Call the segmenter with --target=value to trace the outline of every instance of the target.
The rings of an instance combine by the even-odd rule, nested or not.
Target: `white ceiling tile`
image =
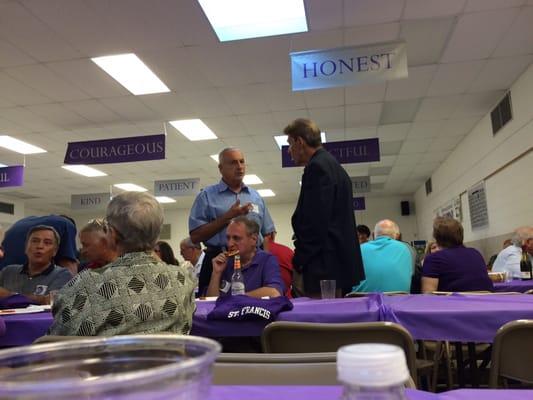
[[[512,26],[505,34],[503,38],[499,43],[493,56],[501,57],[499,56],[518,55],[529,54],[533,52],[533,7],[526,7],[521,9]]]
[[[407,122],[411,122],[416,114],[420,103],[420,99],[413,99],[411,100],[406,100],[385,102],[382,109],[382,114],[380,120],[380,124],[389,124]]]
[[[233,114],[246,114],[263,112],[268,109],[268,105],[263,95],[258,91],[263,89],[263,87],[258,85],[248,85],[246,86],[235,86],[223,88],[220,88],[219,91],[226,103],[232,111]]]
[[[453,118],[461,118],[466,117],[481,116],[491,111],[492,109],[497,103],[503,97],[505,93],[504,91],[490,91],[492,92],[487,92],[464,95],[458,103],[458,106],[452,114]]]
[[[466,92],[481,70],[486,63],[486,59],[477,61],[447,64],[440,64],[435,74],[427,93],[428,96],[433,96],[459,94]]]
[[[443,96],[439,97],[430,97],[424,98],[421,102],[420,107],[415,117],[415,121],[424,121],[433,120],[448,119],[457,107],[457,102],[461,100],[461,96]]]
[[[42,94],[36,90],[26,85],[22,82],[7,75],[7,74],[0,72],[0,96],[11,103],[22,106],[26,105],[48,103],[52,101],[52,99]]]
[[[455,18],[445,18],[441,19],[435,19],[408,21],[403,21],[401,27],[400,38],[405,40],[407,44],[407,58],[409,66],[432,64],[437,63],[440,58],[446,42],[455,24]]]
[[[439,136],[442,130],[443,122],[447,121],[419,121],[413,123],[410,131],[407,136],[409,140],[420,139],[430,139]]]
[[[407,133],[408,133],[412,123],[401,123],[399,124],[394,124],[382,125],[378,126],[377,131],[377,135],[381,141],[392,141],[403,140],[407,137]]]
[[[90,122],[75,112],[71,111],[60,104],[54,104],[34,105],[25,107],[30,111],[50,121],[56,125],[67,129],[86,125]]]
[[[344,92],[343,88],[329,88],[325,89],[315,90],[310,90],[304,91],[304,97],[307,108],[313,108],[332,107],[341,106],[344,102]]]
[[[345,116],[346,120],[345,127],[373,126],[378,125],[381,113],[383,103],[375,103],[371,104],[347,105],[346,108],[346,114]]]
[[[272,116],[276,129],[278,136],[288,124],[292,121],[298,118],[310,118],[309,109],[302,109],[300,110],[281,111],[271,112]]]
[[[341,140],[351,140],[358,139],[373,138],[377,136],[376,129],[378,128],[375,126],[362,126],[358,127],[347,127],[344,131],[344,138]],[[326,133],[327,138],[329,138],[329,130]]]
[[[126,96],[122,97],[118,97],[103,99],[101,101],[104,105],[119,115],[124,119],[129,121],[133,121],[157,118],[157,115],[134,96]]]
[[[440,136],[434,140],[431,144],[428,149],[429,152],[435,152],[452,150],[460,143],[463,138],[462,136]]]
[[[426,66],[414,67],[409,68],[408,77],[409,78],[387,81],[386,100],[389,101],[413,99],[423,97],[427,94],[428,89],[437,68],[437,65],[430,65]]]
[[[65,108],[74,112],[85,119],[94,123],[105,123],[116,122],[120,121],[120,116],[112,111],[97,100],[84,100],[80,101],[74,101],[61,104],[65,107]]]
[[[3,109],[1,110],[0,115],[2,118],[20,125],[22,127],[30,130],[35,132],[39,132],[59,128],[48,120],[39,116],[34,113],[23,107],[15,107],[17,108]]]
[[[280,82],[278,83],[273,83],[257,85],[259,91],[264,97],[264,99],[268,105],[268,109],[273,111],[294,110],[304,109],[306,105],[303,92],[293,92],[289,82]]]
[[[442,62],[450,62],[483,59],[489,57],[493,52],[506,31],[508,30],[519,11],[516,7],[508,9],[484,11],[470,14],[465,14],[460,17],[455,29],[447,45],[442,58]]]
[[[312,31],[291,35],[289,52],[296,52],[320,49],[326,49],[340,47],[343,45],[343,36],[341,28],[336,30],[320,31]]]
[[[479,121],[481,117],[469,117],[471,118],[457,119],[452,119],[445,121],[440,121],[441,127],[440,135],[444,136],[463,136],[469,133],[475,126]]]
[[[317,108],[309,109],[310,118],[316,123],[321,130],[327,131],[331,129],[340,129],[345,127],[345,107],[333,107],[331,108]]]
[[[325,30],[329,30],[341,27],[343,22],[343,7],[342,9],[343,1],[341,0],[330,0],[326,2],[322,0],[306,0],[306,12],[309,29],[314,31]]]
[[[419,162],[422,163],[439,163],[447,159],[450,154],[451,154],[451,150],[445,151],[440,150],[438,151],[429,152],[425,153],[420,159]]]
[[[401,17],[403,6],[403,1],[391,0],[345,0],[344,2],[345,6],[344,13],[345,26],[367,25],[398,21]]]
[[[171,92],[170,93],[156,94],[139,97],[139,100],[145,105],[151,109],[161,118],[167,121],[196,118],[196,114],[191,106],[184,99],[181,95]]]
[[[377,24],[353,27],[346,28],[344,31],[344,37],[343,46],[351,46],[368,45],[374,43],[389,42],[398,40],[400,29],[400,25],[397,21],[392,23]]]
[[[63,59],[78,58],[82,56],[68,41],[61,37],[58,33],[48,26],[39,18],[35,16],[21,3],[12,1],[5,1],[0,3],[0,15],[2,15],[2,22],[0,25],[0,37],[8,41],[28,55],[33,58],[43,62]]]
[[[449,0],[445,1],[435,0],[406,0],[406,4],[403,16],[405,19],[409,19],[432,18],[459,14],[463,9],[466,0]]]
[[[475,92],[488,91],[502,89],[509,89],[514,82],[533,61],[533,56],[529,55],[527,56],[509,57],[492,59],[488,60],[475,80],[471,84],[468,92]]]
[[[192,108],[199,118],[223,116],[232,115],[233,113],[218,89],[200,89],[198,90],[193,90],[183,91],[181,94],[183,98]]]
[[[64,80],[44,65],[36,65],[21,66],[14,69],[6,69],[5,72],[13,78],[25,83],[28,86],[40,92],[45,93],[51,98],[56,101],[61,102],[72,100],[88,99],[90,96],[74,85]]]
[[[225,116],[223,117],[209,117],[203,119],[204,123],[220,138],[223,139],[230,138],[238,136],[243,136],[245,133],[245,127],[241,121],[244,116],[237,117],[235,116]],[[186,140],[183,135],[179,135],[185,140]]]
[[[385,96],[386,87],[386,83],[375,83],[373,84],[368,84],[356,86],[349,86],[344,88],[345,92],[344,98],[347,104],[378,103],[383,101]]]
[[[273,119],[272,115],[269,113],[258,113],[254,114],[248,114],[238,115],[237,118],[244,128],[239,136],[252,135],[252,136],[259,135],[271,135],[276,129]]]
[[[402,147],[400,151],[400,155],[413,154],[422,154],[426,152],[434,139],[416,139],[412,140],[408,139],[403,142]]]
[[[484,10],[505,8],[514,7],[520,6],[524,4],[524,0],[468,0],[465,8],[463,12],[472,12]]]
[[[396,159],[395,165],[391,173],[394,173],[395,168],[400,167],[412,167],[419,163],[423,155],[423,153],[413,153],[407,154],[399,154]]]
[[[29,56],[21,50],[12,44],[4,40],[0,40],[0,68],[5,68],[35,63],[37,61]]]

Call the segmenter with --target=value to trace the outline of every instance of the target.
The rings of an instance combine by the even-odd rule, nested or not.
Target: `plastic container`
[[[405,400],[404,387],[409,378],[409,373],[404,352],[400,347],[393,345],[368,343],[370,344],[356,344],[341,347],[337,353],[337,365],[338,379],[344,386],[341,400]]]
[[[73,340],[21,347],[0,351],[0,399],[15,399],[19,400],[48,399],[62,400],[67,399],[171,399],[204,400],[207,396],[211,380],[211,367],[221,348],[218,343],[209,339],[191,336],[166,335],[141,335]]]

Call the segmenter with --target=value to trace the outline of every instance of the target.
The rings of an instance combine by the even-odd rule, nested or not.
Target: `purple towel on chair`
[[[20,308],[24,308],[31,304],[38,304],[33,301],[25,296],[20,294],[16,294],[6,297],[0,299],[0,309]]]
[[[284,296],[268,299],[259,299],[244,295],[238,295],[236,296],[229,295],[225,296],[220,296],[217,300],[214,308],[207,316],[207,320],[248,320],[271,321],[275,319],[279,312],[284,311],[292,310],[293,305],[289,299]]]

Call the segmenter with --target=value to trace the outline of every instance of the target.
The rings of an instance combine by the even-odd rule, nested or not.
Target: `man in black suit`
[[[303,274],[303,282],[305,294],[311,297],[320,297],[320,280],[336,280],[337,296],[350,292],[352,287],[365,278],[360,249],[357,239],[356,226],[352,203],[352,185],[349,176],[332,155],[322,147],[320,130],[313,121],[305,119],[296,119],[283,130],[288,135],[289,153],[296,164],[305,167],[301,183],[301,189],[296,209],[292,217],[292,225],[295,236],[295,253],[293,261],[294,268]]]

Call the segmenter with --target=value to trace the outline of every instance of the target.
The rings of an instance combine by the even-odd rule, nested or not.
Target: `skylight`
[[[214,30],[221,42],[286,34],[308,31],[304,4],[303,0],[203,0],[198,0]]]

